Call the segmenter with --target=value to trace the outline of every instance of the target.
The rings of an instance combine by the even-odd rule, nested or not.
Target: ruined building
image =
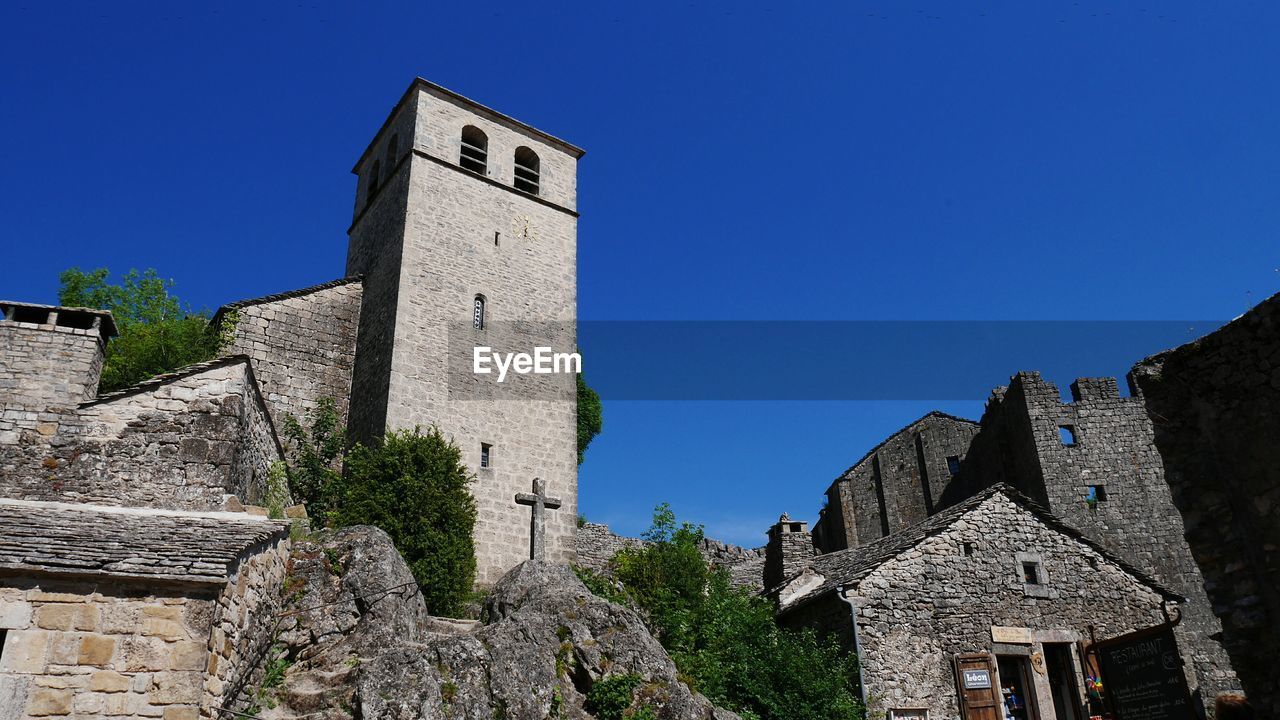
[[[323,398],[333,398],[355,438],[367,440],[390,430],[436,425],[457,443],[476,478],[478,581],[487,585],[533,553],[560,563],[574,559],[577,466],[573,377],[515,383],[513,391],[477,381],[469,366],[472,347],[574,349],[576,301],[576,164],[583,150],[422,79],[413,81],[356,164],[357,192],[345,277],[322,285],[225,305],[213,321],[228,342],[225,356],[104,395],[97,393],[105,349],[115,331],[109,312],[5,302],[0,323],[0,720],[28,716],[196,718],[241,707],[273,637],[288,553],[289,524],[268,514],[306,522],[273,466],[284,458],[278,429],[286,415],[303,416]]]

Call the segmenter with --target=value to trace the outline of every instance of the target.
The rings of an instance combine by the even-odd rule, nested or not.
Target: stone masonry
[[[731,585],[757,590],[763,589],[762,581],[765,561],[765,548],[749,549],[711,539],[704,539],[699,546],[700,553],[710,563],[729,572]],[[598,573],[608,573],[611,559],[622,549],[645,545],[645,540],[617,535],[611,531],[607,525],[587,522],[578,530],[575,540],[577,565]]]
[[[406,92],[353,170],[360,177],[346,271],[365,279],[352,388],[351,427],[353,437],[362,441],[392,429],[437,426],[461,447],[465,461],[478,477],[473,489],[479,512],[476,540],[479,582],[492,583],[530,553],[530,510],[513,502],[516,494],[529,492],[536,477],[545,481],[547,494],[562,498],[563,506],[547,514],[546,530],[547,560],[571,562],[577,510],[576,408],[572,391],[549,397],[482,398],[450,383],[448,355],[491,343],[497,329],[520,323],[540,324],[533,344],[573,349],[576,311],[576,162],[582,150],[420,79]],[[518,147],[532,148],[540,160],[540,186],[536,195],[513,188],[513,155]],[[487,138],[487,162],[481,174],[458,165],[463,127],[479,128]],[[484,329],[472,328],[475,298],[484,300]],[[490,446],[490,465],[481,465],[482,444]]]
[[[1280,647],[1280,491],[1280,331],[1280,296],[1274,296],[1226,326],[1193,343],[1147,358],[1135,366],[1132,374],[1154,428],[1154,440],[1162,458],[1173,503],[1181,513],[1184,533],[1204,581],[1204,587],[1223,628],[1223,642],[1247,694],[1257,708],[1280,708],[1280,674],[1273,670]]]

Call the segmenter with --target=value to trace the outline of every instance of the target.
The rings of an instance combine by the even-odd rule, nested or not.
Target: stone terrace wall
[[[228,305],[221,309],[215,321],[232,330],[228,353],[246,355],[252,359],[255,374],[265,401],[278,427],[287,413],[303,419],[322,397],[334,399],[345,424],[349,402],[363,286],[358,278],[351,278],[293,292]]]
[[[764,548],[748,549],[706,538],[699,548],[708,562],[728,570],[733,586],[762,590],[765,557]],[[643,539],[625,537],[613,533],[607,525],[587,522],[578,531],[576,538],[578,565],[596,572],[608,572],[609,562],[616,553],[624,548],[641,546],[646,543]]]
[[[945,530],[880,566],[856,585],[862,672],[871,707],[868,717],[884,717],[883,712],[892,707],[929,707],[931,717],[959,718],[952,658],[955,654],[991,651],[993,626],[1028,628],[1034,637],[1069,643],[1088,638],[1091,623],[1101,639],[1162,622],[1161,596],[1079,541],[1045,526],[1034,515],[1001,496],[995,496]],[[1046,597],[1029,596],[1023,587],[1016,553],[1038,552],[1049,583]],[[964,542],[976,544],[974,555],[966,556],[963,547]],[[1030,649],[1042,652],[1038,638]]]
[[[1223,628],[1223,641],[1245,690],[1257,708],[1280,708],[1280,674],[1273,668],[1280,651],[1280,507],[1280,296],[1276,296],[1214,333],[1192,343],[1142,361],[1132,371],[1154,427],[1155,443],[1164,461],[1166,479],[1185,528],[1185,535],[1205,580],[1204,585]]]
[[[154,384],[143,391],[102,400],[72,413],[59,414],[51,435],[41,431],[23,431],[18,445],[0,445],[0,496],[23,499],[196,510],[221,509],[229,493],[253,504],[265,495],[268,465],[279,457],[274,432],[259,402],[245,360],[213,363],[208,369]]]

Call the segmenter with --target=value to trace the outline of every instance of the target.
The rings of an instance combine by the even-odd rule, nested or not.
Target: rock
[[[385,591],[413,579],[408,569],[384,532],[364,527],[346,529],[320,541],[297,544],[290,577],[292,617],[281,639],[296,662],[275,694],[276,708],[262,712],[265,718],[309,717],[408,720],[443,717],[472,720],[544,718],[592,718],[583,706],[593,684],[605,677],[635,673],[641,680],[633,707],[649,706],[660,720],[738,720],[735,714],[719,709],[680,681],[672,661],[635,612],[590,594],[568,567],[528,560],[499,580],[483,608],[481,624],[430,618],[415,585],[409,593]]]

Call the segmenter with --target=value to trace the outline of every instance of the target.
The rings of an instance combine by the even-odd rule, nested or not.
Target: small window
[[[380,161],[375,160],[370,170],[366,183],[366,204],[370,203],[376,194],[379,187],[379,182],[381,170],[381,166]]]
[[[478,295],[474,298],[473,311],[473,329],[483,330],[485,326],[485,309],[486,301],[483,295]]]
[[[1033,561],[1023,561],[1021,564],[1024,584],[1029,585],[1041,585],[1039,569],[1039,564]]]
[[[1058,427],[1061,444],[1065,447],[1073,447],[1078,444],[1078,440],[1075,426],[1070,425],[1061,425]]]
[[[515,151],[514,185],[516,189],[536,196],[539,192],[540,172],[540,159],[530,148],[522,146]]]
[[[459,163],[463,168],[482,175],[486,174],[487,166],[487,136],[480,129],[473,126],[467,126],[462,129]]]
[[[481,447],[480,468],[488,468],[492,467],[492,446],[489,444],[482,443]]]
[[[1086,487],[1086,495],[1085,499],[1087,504],[1092,507],[1101,502],[1106,502],[1107,498],[1106,488],[1102,485],[1090,485]]]
[[[946,458],[949,474],[953,476],[957,475],[960,470],[961,462],[959,456],[950,456]]]
[[[968,557],[973,556],[976,550],[976,544],[972,542],[963,542],[963,548],[964,556]]]

